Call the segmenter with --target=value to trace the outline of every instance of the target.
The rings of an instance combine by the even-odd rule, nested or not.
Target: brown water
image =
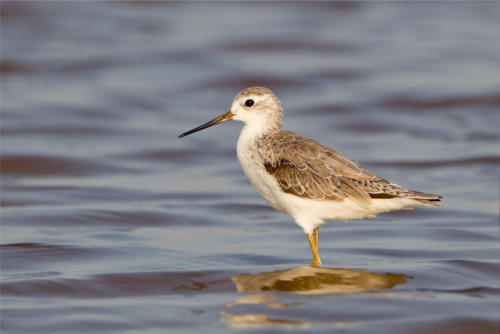
[[[1,157],[2,179],[1,246],[1,333],[153,333],[232,332],[240,328],[271,329],[276,332],[427,333],[498,333],[500,308],[499,258],[500,84],[500,3],[236,3],[66,2],[1,2]],[[241,124],[223,124],[180,140],[175,136],[228,110],[234,95],[241,89],[254,84],[268,86],[283,100],[286,128],[324,142],[357,160],[381,176],[411,188],[445,196],[442,207],[390,213],[369,221],[331,222],[320,233],[323,268],[310,269],[311,256],[305,236],[291,218],[268,207],[247,181],[236,160],[235,145]]]

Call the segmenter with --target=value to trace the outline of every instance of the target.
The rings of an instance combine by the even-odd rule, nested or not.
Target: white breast
[[[277,182],[265,169],[264,164],[257,151],[254,144],[255,139],[258,134],[249,126],[245,126],[242,130],[237,145],[237,155],[242,168],[245,174],[261,196],[273,207],[278,210],[283,212],[287,212],[281,200],[282,196],[282,192]]]

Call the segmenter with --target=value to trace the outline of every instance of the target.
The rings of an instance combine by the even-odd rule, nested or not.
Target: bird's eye
[[[254,105],[254,100],[250,99],[247,99],[245,102],[245,106],[250,107]]]

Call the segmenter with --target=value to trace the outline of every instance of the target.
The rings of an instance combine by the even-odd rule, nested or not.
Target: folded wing
[[[283,130],[263,137],[257,142],[258,150],[263,160],[267,172],[274,176],[283,191],[301,197],[322,200],[340,201],[347,198],[352,198],[360,201],[367,202],[374,198],[382,198],[407,197],[421,200],[423,204],[436,205],[433,201],[439,201],[440,196],[412,191],[393,184],[386,180],[379,177],[346,156],[318,142],[295,133]]]

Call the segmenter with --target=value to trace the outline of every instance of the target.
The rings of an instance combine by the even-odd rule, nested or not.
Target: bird
[[[263,87],[249,87],[239,92],[234,98],[229,111],[201,125],[177,136],[181,138],[220,123],[236,120],[244,123],[236,147],[237,157],[246,176],[266,202],[279,211],[289,214],[303,230],[307,237],[313,258],[312,268],[322,264],[319,252],[319,228],[328,221],[373,218],[379,213],[408,209],[419,206],[439,206],[442,196],[407,189],[378,176],[345,155],[319,142],[283,128],[282,116],[283,112],[281,102],[270,89]]]

